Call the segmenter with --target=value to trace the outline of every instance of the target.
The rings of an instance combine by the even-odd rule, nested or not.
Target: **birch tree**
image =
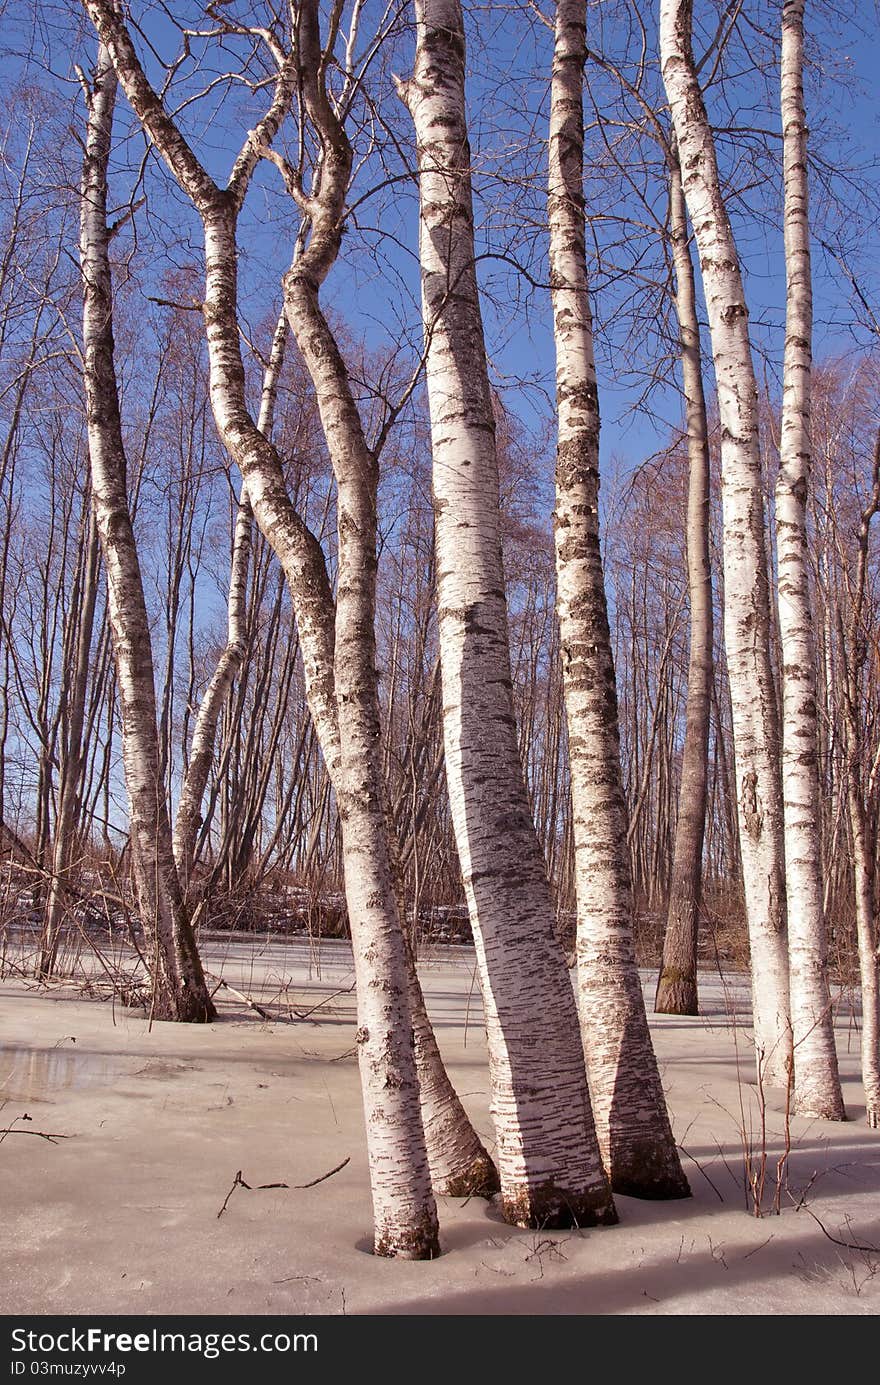
[[[181,791],[174,827],[174,849],[176,862],[184,884],[188,886],[201,816],[201,806],[210,773],[219,718],[246,651],[245,623],[248,573],[252,541],[253,516],[246,485],[241,486],[234,528],[228,600],[227,641],[200,704],[193,733],[189,762]],[[267,438],[271,436],[278,380],[283,363],[287,332],[286,318],[282,314],[276,327],[264,375],[257,427]]]
[[[690,627],[690,649],[681,780],[663,956],[655,999],[657,1013],[698,1014],[697,963],[698,926],[702,889],[703,848],[708,794],[708,754],[713,674],[713,613],[709,534],[710,474],[708,433],[695,283],[680,165],[674,141],[668,147],[669,179],[669,234],[675,274],[675,306],[678,323],[687,432],[688,480],[686,531]]]
[[[660,53],[662,73],[680,158],[684,193],[699,254],[715,367],[721,434],[725,640],[732,702],[738,821],[751,960],[754,1035],[759,1072],[766,1081],[788,1084],[792,1055],[789,1011],[782,803],[778,717],[770,648],[770,602],[765,537],[757,392],[739,258],[721,186],[713,138],[697,75],[692,46],[692,0],[660,0]]]
[[[633,908],[625,805],[621,777],[616,686],[599,537],[599,409],[586,257],[583,185],[583,74],[586,57],[586,0],[557,0],[551,94],[548,201],[550,273],[556,352],[558,435],[554,524],[558,606],[569,747],[578,914],[577,968],[581,1018],[597,1131],[615,1192],[658,1198],[689,1195],[673,1137],[649,1031],[635,957],[632,929]]]
[[[140,916],[147,936],[153,986],[151,1013],[157,1018],[209,1022],[214,1016],[174,862],[168,806],[160,776],[155,694],[150,631],[136,543],[128,505],[126,466],[114,364],[112,288],[107,217],[107,174],[117,82],[108,48],[101,43],[92,84],[86,83],[88,126],[83,170],[80,255],[83,285],[83,371],[86,396],[93,503],[107,577],[109,617],[113,636],[121,710],[124,768],[130,806],[131,847]]]
[[[779,624],[782,656],[782,766],[794,1070],[794,1106],[800,1114],[835,1120],[845,1119],[835,1043],[832,1006],[827,977],[827,949],[823,899],[819,804],[816,661],[808,554],[807,507],[811,478],[812,295],[808,201],[807,132],[803,84],[804,0],[785,0],[782,16],[781,92],[786,280],[786,321],[780,443],[780,467],[775,489]]]
[[[419,247],[433,459],[433,492],[446,772],[458,853],[475,942],[488,1038],[492,1103],[504,1218],[523,1226],[581,1225],[615,1218],[594,1128],[573,994],[553,928],[553,911],[544,862],[531,820],[518,747],[512,695],[508,626],[499,527],[499,486],[494,419],[475,269],[469,147],[465,114],[465,40],[459,0],[415,0],[416,50],[413,76],[397,86],[415,126],[420,196]]]

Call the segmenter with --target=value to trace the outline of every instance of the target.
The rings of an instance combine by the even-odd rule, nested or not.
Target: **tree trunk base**
[[[612,1180],[613,1193],[643,1200],[657,1201],[686,1199],[693,1195],[688,1181],[683,1173],[678,1176],[672,1175],[650,1179],[638,1176],[632,1177],[625,1174],[620,1174]]]
[[[655,998],[654,1013],[689,1016],[695,1016],[699,1014],[696,976],[681,973],[665,967],[660,974]]]
[[[609,1187],[578,1193],[561,1189],[551,1182],[538,1187],[524,1188],[518,1192],[502,1194],[502,1214],[507,1223],[528,1229],[564,1229],[617,1224],[618,1216]]]
[[[433,1260],[441,1256],[437,1219],[426,1217],[421,1225],[414,1225],[377,1232],[374,1241],[373,1253],[378,1256],[413,1261]]]
[[[645,1200],[671,1200],[687,1198],[692,1195],[689,1183],[676,1158],[674,1163],[658,1158],[655,1144],[650,1143],[642,1151],[637,1147],[627,1149],[624,1160],[612,1151],[610,1162],[613,1172],[611,1182],[614,1193]]]
[[[49,952],[43,951],[33,973],[37,981],[46,981],[52,978],[55,967],[55,959],[54,952]]]
[[[179,996],[164,996],[157,994],[148,1007],[151,1020],[184,1023],[213,1023],[217,1017],[217,1012],[212,1000],[206,996],[201,998],[185,992]]]
[[[845,1108],[842,1103],[833,1099],[825,1102],[809,1099],[799,1100],[796,1093],[792,1103],[792,1113],[802,1118],[839,1122],[846,1122],[848,1118]]]
[[[469,1166],[434,1180],[434,1190],[437,1195],[452,1197],[469,1197],[473,1196],[492,1197],[500,1191],[500,1178],[494,1162],[485,1150],[481,1148],[480,1152],[474,1157]]]

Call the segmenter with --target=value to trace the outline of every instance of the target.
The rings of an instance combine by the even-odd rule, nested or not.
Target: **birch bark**
[[[167,803],[159,772],[159,751],[150,631],[126,485],[126,464],[116,384],[112,322],[112,290],[107,219],[107,175],[117,81],[108,49],[101,43],[88,102],[88,126],[82,178],[80,255],[82,268],[84,371],[93,502],[108,584],[108,609],[116,659],[121,712],[123,760],[130,807],[130,840],[140,915],[147,937],[153,984],[152,1014],[157,1018],[207,1022],[215,1018],[175,868]]]
[[[663,957],[654,1006],[657,1013],[698,1014],[697,963],[698,926],[702,887],[702,860],[708,789],[708,752],[713,673],[713,619],[709,532],[710,479],[708,434],[695,285],[680,165],[674,139],[669,151],[670,235],[675,273],[675,304],[678,321],[686,420],[689,475],[686,528],[690,622],[690,645],[681,782]]]
[[[739,837],[750,944],[754,1033],[759,1073],[764,1080],[787,1085],[792,1058],[789,1010],[782,810],[778,718],[770,651],[770,609],[763,509],[757,393],[739,259],[721,188],[712,134],[696,73],[692,47],[692,0],[660,0],[660,45],[661,67],[681,163],[684,193],[699,254],[713,350],[721,427],[725,641],[732,701]]]
[[[453,824],[475,942],[488,1038],[492,1102],[504,1216],[513,1223],[539,1227],[616,1220],[596,1138],[574,999],[553,926],[553,909],[542,856],[531,820],[518,749],[512,697],[508,627],[500,541],[498,474],[494,423],[475,270],[469,148],[465,116],[463,20],[459,0],[416,0],[417,43],[413,78],[397,85],[415,125],[420,187],[420,249],[427,380],[432,431],[434,507],[445,754]]]
[[[787,292],[779,471],[775,492],[778,575],[778,610],[782,659],[782,768],[794,1072],[794,1107],[799,1114],[833,1120],[845,1119],[835,1043],[832,1006],[827,976],[827,951],[823,896],[819,802],[816,658],[811,600],[806,507],[811,480],[812,295],[808,201],[807,133],[803,84],[804,0],[785,0],[782,16],[781,105],[783,136],[784,228]]]
[[[253,513],[246,485],[242,483],[234,529],[228,603],[227,642],[200,704],[193,733],[189,762],[181,792],[174,828],[174,850],[176,863],[185,889],[189,886],[197,837],[201,823],[201,806],[211,769],[218,721],[246,652],[246,609],[248,573],[252,542]],[[263,380],[260,411],[256,426],[267,438],[271,436],[278,380],[283,363],[287,332],[286,320],[282,313],[275,332]]]
[[[557,0],[551,92],[548,204],[551,295],[554,319],[558,421],[555,533],[557,598],[569,747],[578,914],[577,951],[581,1020],[597,1133],[615,1192],[653,1198],[688,1196],[690,1190],[680,1165],[651,1041],[635,956],[632,927],[633,910],[625,803],[621,776],[617,694],[599,537],[599,441],[600,421],[586,255],[583,183],[583,76],[586,57],[586,0]]]

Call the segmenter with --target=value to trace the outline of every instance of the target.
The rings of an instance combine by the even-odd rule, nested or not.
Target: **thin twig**
[[[832,1235],[827,1229],[822,1222],[805,1203],[803,1208],[819,1227],[825,1237],[834,1244],[845,1249],[867,1254],[880,1255],[880,1246],[868,1246],[842,1240]]]
[[[237,1187],[242,1187],[251,1191],[251,1186],[244,1181],[241,1169],[236,1174],[232,1185],[225,1199],[223,1204],[217,1214],[217,1219],[220,1219],[225,1211],[232,1195]]]
[[[695,1164],[699,1171],[709,1184],[715,1193],[719,1200],[723,1203],[724,1199],[716,1185],[706,1172],[700,1163],[692,1153],[679,1143],[677,1147],[681,1152]]]
[[[350,1161],[351,1156],[348,1156],[338,1165],[315,1179],[301,1185],[291,1185],[283,1181],[274,1182],[255,1186],[248,1184],[243,1177],[242,1170],[238,1170],[223,1204],[217,1214],[217,1220],[223,1215],[235,1190],[240,1187],[250,1191],[258,1191],[278,1189],[285,1189],[302,1190],[309,1189],[325,1181],[346,1167]]]
[[[45,1139],[51,1143],[55,1143],[59,1140],[72,1138],[72,1135],[53,1132],[32,1131],[9,1127],[4,1129],[0,1130],[0,1142],[8,1135],[25,1135]]]
[[[308,1189],[315,1186],[328,1179],[340,1171],[350,1163],[351,1156],[348,1156],[338,1165],[314,1180],[301,1185],[292,1185],[294,1189],[299,1190]]]

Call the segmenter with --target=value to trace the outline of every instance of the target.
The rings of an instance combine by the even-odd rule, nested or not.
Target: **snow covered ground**
[[[865,1128],[858,1081],[857,1016],[844,996],[838,1010],[838,1041],[850,1122],[840,1125],[792,1118],[787,1180],[779,1216],[772,1213],[776,1164],[785,1147],[785,1093],[768,1091],[763,1138],[759,1095],[752,1083],[747,989],[742,978],[703,977],[700,1018],[651,1017],[675,1131],[695,1197],[662,1205],[618,1197],[619,1227],[547,1234],[510,1228],[485,1201],[441,1199],[443,1256],[427,1265],[378,1260],[370,1255],[369,1193],[356,1064],[351,957],[343,943],[271,942],[218,934],[204,942],[207,970],[286,1019],[268,1022],[223,988],[217,994],[221,1018],[211,1026],[148,1025],[142,1013],[82,998],[67,990],[39,991],[19,979],[0,982],[0,1126],[25,1133],[0,1136],[0,1194],[4,1231],[0,1253],[0,1310],[8,1314],[178,1313],[235,1314],[875,1314],[880,1308],[880,1135]],[[420,967],[427,1000],[453,1079],[488,1144],[491,1140],[482,1016],[470,949],[445,947],[423,957]],[[765,1216],[751,1216],[744,1191],[745,1160],[758,1172],[766,1152]],[[319,1178],[348,1158],[345,1168],[311,1187],[294,1188]],[[236,1186],[219,1218],[238,1171],[251,1190]],[[35,1132],[68,1136],[51,1144]]]

